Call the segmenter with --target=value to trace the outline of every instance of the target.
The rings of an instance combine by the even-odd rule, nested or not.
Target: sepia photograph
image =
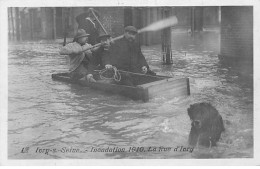
[[[5,21],[5,28],[1,28],[1,42],[7,41],[1,51],[1,78],[6,79],[7,88],[3,89],[1,83],[1,114],[7,114],[1,117],[1,136],[5,136],[5,140],[1,138],[1,148],[7,150],[1,156],[2,165],[9,165],[13,162],[19,164],[19,160],[26,160],[29,164],[35,160],[45,165],[51,164],[44,160],[62,160],[71,160],[116,159],[119,163],[121,159],[152,160],[173,159],[184,160],[224,160],[234,160],[241,161],[252,160],[251,165],[256,165],[256,140],[255,130],[257,110],[255,106],[257,102],[254,83],[255,79],[255,52],[259,47],[254,44],[257,38],[255,32],[258,18],[254,15],[259,6],[249,3],[234,4],[204,3],[175,3],[168,1],[158,3],[151,1],[133,4],[126,1],[98,2],[79,1],[79,5],[70,1],[62,6],[62,0],[58,4],[37,2],[32,5],[28,3],[18,5],[1,0]],[[220,163],[208,163],[208,165],[220,165]],[[5,73],[2,64],[6,69]],[[194,161],[190,163],[196,165]]]

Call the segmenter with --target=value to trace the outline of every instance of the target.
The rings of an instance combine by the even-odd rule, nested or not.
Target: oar
[[[165,28],[170,27],[177,24],[178,22],[177,18],[175,17],[177,16],[174,16],[167,18],[153,23],[139,30],[138,29],[138,33],[140,33],[150,31],[157,31]]]
[[[91,11],[93,15],[98,22],[102,29],[105,33],[105,34],[109,34],[107,32],[100,21],[99,20],[94,11],[93,8],[90,8]]]
[[[167,28],[168,27],[170,27],[177,24],[178,22],[177,18],[175,17],[177,16],[173,16],[168,18],[167,18],[153,23],[139,30],[138,29],[138,33],[141,33],[151,31],[156,31]],[[84,51],[93,49],[102,45],[103,44],[100,43],[96,44],[91,47],[84,50]],[[115,38],[112,38],[111,41],[115,41],[120,39],[124,37],[124,35],[122,35]]]

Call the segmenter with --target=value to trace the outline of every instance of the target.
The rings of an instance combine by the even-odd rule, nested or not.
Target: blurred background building
[[[205,6],[201,7],[94,7],[100,14],[100,20],[109,34],[113,37],[123,34],[124,26],[133,25],[139,29],[163,18],[175,15],[178,19],[178,24],[171,29],[175,31],[179,30],[188,32],[192,36],[209,31],[214,31],[219,33],[220,37],[220,59],[227,58],[239,58],[249,60],[253,60],[253,7],[247,6],[227,6],[223,7],[211,6]],[[36,8],[18,7],[8,7],[8,25],[9,41],[16,41],[39,40],[45,39],[48,40],[60,39],[64,38],[64,36],[72,38],[77,30],[77,25],[75,17],[80,14],[87,11],[89,7],[40,7]],[[166,37],[163,37],[162,31],[155,32],[142,33],[139,37],[140,42],[144,45],[161,44]]]

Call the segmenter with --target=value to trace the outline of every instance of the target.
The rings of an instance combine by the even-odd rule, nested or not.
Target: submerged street
[[[122,96],[105,93],[88,88],[51,80],[51,73],[67,72],[67,59],[57,53],[62,44],[42,41],[34,42],[10,43],[8,53],[8,154],[10,159],[37,159],[70,158],[84,159],[89,158],[183,158],[247,158],[253,156],[253,72],[244,67],[234,68],[219,63],[218,55],[218,48],[215,44],[220,40],[217,34],[191,39],[189,35],[173,34],[173,65],[162,65],[161,45],[143,46],[142,50],[152,70],[161,75],[190,77],[191,96],[182,98],[171,97],[171,93],[165,96],[157,97],[146,103],[135,101]],[[191,124],[187,111],[189,105],[198,102],[210,102],[220,113],[224,121],[225,131],[222,135],[222,139],[218,142],[218,146],[210,149],[206,148],[194,148],[192,152],[187,142]],[[162,147],[163,151],[149,151],[142,152],[128,151],[132,147],[143,147],[147,150],[151,147]],[[112,152],[90,152],[95,149],[109,147],[119,150]],[[90,151],[82,153],[69,151],[73,149],[88,150]],[[43,149],[57,149],[62,150],[57,152],[52,151],[48,153]],[[29,146],[29,153],[21,153],[22,149]],[[179,146],[179,152],[172,150]],[[118,151],[123,148],[128,152],[122,152]],[[167,151],[167,147],[172,147],[171,151]]]

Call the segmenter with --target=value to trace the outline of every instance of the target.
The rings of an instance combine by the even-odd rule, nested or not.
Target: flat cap
[[[125,31],[130,32],[138,33],[137,29],[133,26],[127,26],[126,28],[125,26]]]

